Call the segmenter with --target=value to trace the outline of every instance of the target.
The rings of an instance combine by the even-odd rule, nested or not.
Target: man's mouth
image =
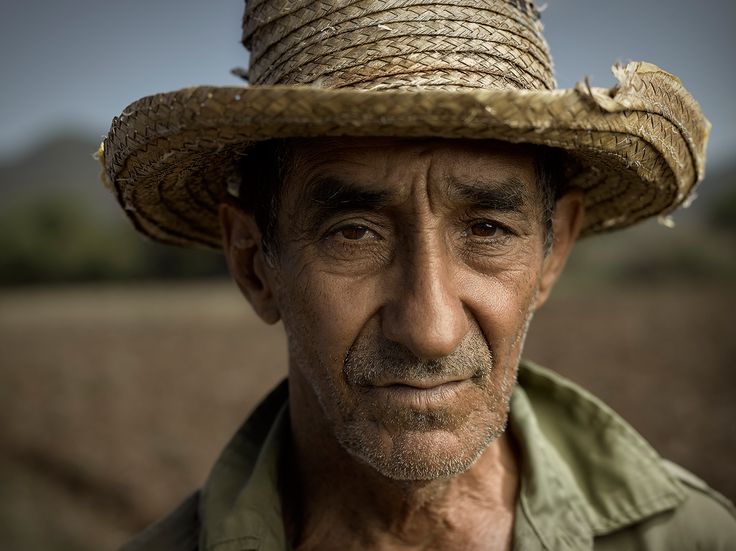
[[[425,379],[418,381],[395,381],[363,387],[379,401],[389,402],[393,405],[406,408],[423,410],[445,406],[457,399],[458,394],[462,392],[465,387],[472,383],[467,379],[453,379],[449,380],[433,379]]]
[[[467,378],[456,375],[452,376],[440,376],[416,378],[389,378],[379,381],[369,386],[382,387],[387,387],[396,386],[409,387],[422,390],[429,389],[452,383],[461,382]]]

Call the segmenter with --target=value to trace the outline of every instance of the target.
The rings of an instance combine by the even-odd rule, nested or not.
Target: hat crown
[[[398,89],[435,88],[452,90],[475,88],[553,89],[555,85],[550,57],[537,10],[531,1],[518,0],[247,0],[243,23],[243,43],[251,52],[248,80],[254,85],[306,85],[331,88]]]

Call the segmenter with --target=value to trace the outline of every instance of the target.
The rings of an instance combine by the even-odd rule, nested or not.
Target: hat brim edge
[[[618,173],[636,189],[627,191],[627,196],[641,196],[641,190],[659,189],[656,208],[641,204],[621,213],[589,211],[584,233],[592,234],[624,227],[650,216],[671,211],[683,202],[703,173],[704,153],[709,126],[692,97],[674,80],[652,71],[642,74],[632,73],[614,89],[580,89],[545,91],[491,90],[444,91],[440,90],[378,91],[285,86],[261,87],[196,87],[145,97],[130,105],[114,122],[104,144],[103,164],[105,176],[138,230],[159,241],[188,246],[219,247],[220,238],[213,201],[181,212],[188,199],[172,200],[171,190],[161,195],[162,184],[188,168],[242,155],[253,142],[275,138],[330,136],[383,136],[493,139],[563,148],[578,156],[589,174],[588,184],[581,180],[576,183],[590,193],[598,184],[589,183],[598,171],[610,179]],[[220,181],[218,192],[210,194],[211,199],[221,198],[225,182]],[[193,189],[180,177],[176,183],[181,191]]]

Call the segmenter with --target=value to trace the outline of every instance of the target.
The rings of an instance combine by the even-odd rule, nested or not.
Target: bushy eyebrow
[[[392,196],[388,191],[382,190],[367,189],[332,176],[324,176],[313,182],[303,195],[302,200],[305,206],[306,226],[311,229],[316,228],[330,218],[339,214],[360,211],[377,211],[387,207]]]
[[[448,184],[449,195],[465,206],[483,210],[505,212],[523,212],[528,199],[527,188],[522,180],[514,176],[510,176],[500,180],[487,180],[468,182],[451,179]]]
[[[305,229],[315,230],[327,220],[340,214],[356,212],[375,212],[384,209],[397,199],[389,190],[369,189],[334,176],[323,176],[311,183],[300,198],[303,208]],[[448,179],[448,196],[464,208],[503,212],[523,212],[528,195],[525,185],[519,178],[513,176],[498,180],[492,179],[467,182],[452,178]]]

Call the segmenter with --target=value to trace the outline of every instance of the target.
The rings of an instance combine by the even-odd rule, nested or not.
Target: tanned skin
[[[558,199],[553,219],[554,241],[551,250],[545,250],[543,210],[531,148],[484,141],[357,138],[297,142],[292,167],[285,180],[278,217],[276,253],[265,254],[256,220],[233,201],[221,205],[225,252],[232,275],[260,318],[271,324],[283,319],[289,345],[290,415],[293,453],[283,461],[289,488],[282,493],[287,534],[298,550],[510,550],[520,471],[512,440],[505,432],[509,401],[526,332],[534,311],[545,302],[565,263],[583,222],[582,194],[571,192]]]

